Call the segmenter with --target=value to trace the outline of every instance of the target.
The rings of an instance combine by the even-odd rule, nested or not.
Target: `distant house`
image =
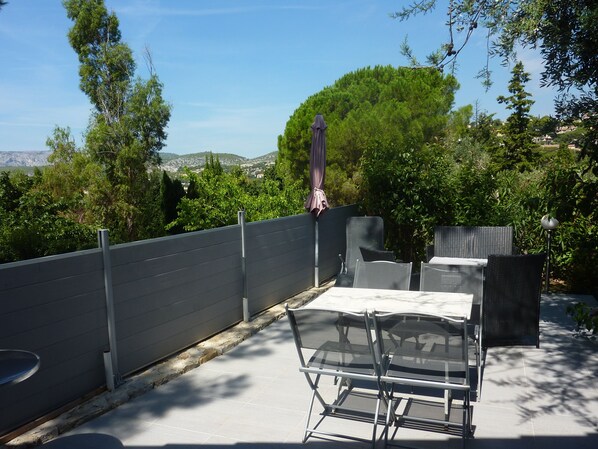
[[[552,137],[548,135],[544,135],[544,136],[535,137],[533,138],[533,142],[540,145],[549,145],[553,144],[553,139]]]
[[[569,132],[575,131],[577,128],[577,126],[573,125],[569,125],[565,126],[561,126],[556,129],[557,134],[563,134]]]

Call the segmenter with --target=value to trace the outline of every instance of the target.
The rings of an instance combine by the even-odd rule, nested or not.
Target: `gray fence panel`
[[[31,350],[41,356],[41,368],[35,375],[20,384],[0,389],[0,435],[27,423],[105,385],[103,352],[109,348],[102,257],[101,250],[95,249],[68,254],[0,265],[0,347]],[[119,368],[121,376],[136,371],[200,341],[242,320],[243,283],[241,265],[241,238],[240,225],[114,246],[110,246]],[[254,314],[311,287],[314,280],[314,219],[308,214],[247,224],[247,272],[250,313]],[[346,218],[357,213],[354,206],[331,209],[320,218],[320,280],[333,276],[338,272],[338,253],[344,253]]]
[[[119,371],[124,375],[138,370],[200,341],[242,320],[242,280],[240,267],[241,253],[240,226],[230,226],[221,228],[111,247]]]
[[[0,389],[0,434],[7,432],[85,395],[105,384],[102,353],[108,347],[102,258],[99,249],[0,265],[0,347],[33,351],[41,357],[40,370],[24,382]]]
[[[313,286],[314,246],[314,229],[312,216],[308,214],[257,222],[248,223],[246,227],[246,249],[249,310],[251,316],[296,294]]]
[[[339,253],[344,259],[346,250],[346,222],[347,218],[357,215],[358,209],[356,205],[350,205],[341,207],[331,208],[319,217],[319,263],[320,281],[325,280],[337,275],[340,269],[340,264]]]

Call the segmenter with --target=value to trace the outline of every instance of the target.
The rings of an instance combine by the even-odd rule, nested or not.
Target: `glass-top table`
[[[0,349],[0,386],[16,384],[28,378],[32,375],[39,369],[40,361],[39,356],[32,352],[23,350],[4,349]]]

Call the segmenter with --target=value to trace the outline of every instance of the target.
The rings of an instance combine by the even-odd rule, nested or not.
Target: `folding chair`
[[[303,443],[313,434],[341,437],[360,441],[364,439],[353,436],[327,432],[318,428],[327,416],[373,422],[372,444],[375,448],[377,426],[379,421],[381,404],[383,397],[379,382],[378,368],[373,350],[372,335],[366,313],[351,313],[320,309],[290,309],[286,307],[287,313],[300,361],[300,372],[304,373],[312,392],[305,426]],[[320,381],[323,376],[328,376],[338,380],[338,390],[332,400],[327,400],[321,391]],[[310,428],[311,415],[315,399],[319,402],[324,410],[319,421]],[[350,405],[355,399],[364,399],[375,404],[371,410]],[[364,380],[371,388],[362,390],[355,385]]]
[[[469,377],[467,333],[467,320],[431,315],[390,313],[381,314],[371,313],[376,338],[374,344],[381,368],[381,383],[389,402],[385,435],[387,440],[391,418],[395,419],[398,425],[416,422],[419,428],[426,428],[425,425],[436,425],[444,431],[456,427],[460,427],[464,444],[471,432],[470,386]],[[453,392],[461,396],[462,417],[460,425],[454,419]],[[442,393],[443,402],[431,400]],[[402,410],[398,408],[404,398],[405,406]],[[397,391],[402,396],[396,397]]]
[[[359,259],[356,264],[355,277],[353,287],[386,289],[405,290],[409,290],[412,267],[412,263],[380,261],[365,262]]]
[[[464,293],[470,293],[474,295],[471,317],[468,322],[469,326],[469,334],[474,341],[477,372],[477,392],[478,401],[481,394],[482,358],[482,333],[479,328],[482,323],[484,284],[484,267],[480,266],[466,265],[450,265],[422,263],[420,274],[420,291],[430,291]]]

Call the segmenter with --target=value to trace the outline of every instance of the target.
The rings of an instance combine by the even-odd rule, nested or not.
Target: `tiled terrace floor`
[[[310,394],[305,379],[298,371],[297,356],[288,324],[286,318],[274,323],[227,353],[105,414],[42,446],[46,449],[100,448],[105,449],[127,448],[131,449],[260,448],[366,448],[372,445],[341,440],[331,441],[312,438],[305,444],[300,443]],[[473,402],[474,437],[466,444],[470,448],[598,449],[598,344],[573,337],[573,322],[564,313],[566,303],[581,299],[593,301],[592,297],[577,297],[556,294],[542,296],[541,349],[530,347],[492,348],[487,354],[480,402]],[[395,433],[393,443],[419,448],[461,448],[461,437],[399,427]],[[346,420],[333,420],[343,432],[367,438],[372,430],[369,424]]]

